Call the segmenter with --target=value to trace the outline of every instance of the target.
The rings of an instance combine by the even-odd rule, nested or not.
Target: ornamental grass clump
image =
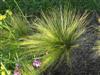
[[[65,60],[68,65],[71,66],[72,54],[72,48],[73,48],[77,45],[77,41],[85,31],[85,28],[88,22],[86,20],[88,15],[89,14],[85,12],[83,15],[78,13],[78,15],[75,10],[71,11],[73,10],[65,9],[60,9],[58,10],[49,11],[49,13],[48,14],[42,13],[42,17],[40,18],[36,18],[36,19],[33,23],[33,27],[36,31],[37,32],[32,35],[27,37],[27,39],[22,42],[21,41],[21,45],[25,47],[27,54],[27,55],[31,54],[32,56],[32,54],[38,56],[40,56],[41,62],[41,66],[39,68],[40,71],[44,71],[48,68],[53,66],[62,62],[62,60]],[[48,52],[48,54],[45,53]]]

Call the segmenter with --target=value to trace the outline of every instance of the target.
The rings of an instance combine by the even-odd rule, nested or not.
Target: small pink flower
[[[39,59],[35,59],[32,64],[34,66],[32,67],[39,68],[41,65],[41,63]]]
[[[21,75],[20,71],[16,70],[14,71],[14,75]]]
[[[19,63],[18,65],[17,63],[14,71],[14,75],[21,75],[20,67]]]

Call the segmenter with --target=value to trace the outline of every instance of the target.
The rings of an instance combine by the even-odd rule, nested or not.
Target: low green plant
[[[28,32],[31,32],[30,23],[29,25],[28,19],[26,22],[26,18],[25,18],[20,14],[13,14],[9,11],[7,9],[7,11],[4,15],[0,15],[0,62],[2,62],[4,64],[7,69],[8,70],[12,70],[12,71],[14,70],[14,66],[17,62],[17,60],[15,60],[16,56],[17,53],[18,55],[19,56],[22,51],[21,51],[22,49],[20,48],[18,42],[21,40],[18,38],[22,37],[25,37],[25,35],[29,35],[32,34]]]

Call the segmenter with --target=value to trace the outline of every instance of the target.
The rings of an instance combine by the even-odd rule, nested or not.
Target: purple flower
[[[41,63],[39,59],[35,59],[32,64],[34,66],[32,67],[39,68],[41,65]]]

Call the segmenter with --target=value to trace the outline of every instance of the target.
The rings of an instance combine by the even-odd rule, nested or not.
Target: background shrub
[[[39,14],[41,10],[46,11],[48,9],[53,8],[57,8],[61,5],[68,5],[69,2],[73,8],[78,8],[76,9],[83,10],[83,9],[86,10],[84,9],[93,10],[99,11],[100,7],[99,8],[100,4],[100,1],[99,0],[4,0],[6,1],[2,0],[0,2],[0,12],[4,13],[5,10],[10,8],[12,10],[16,12],[18,12],[17,5],[16,7],[15,1],[17,2],[19,6],[22,10],[24,13],[31,14]]]

